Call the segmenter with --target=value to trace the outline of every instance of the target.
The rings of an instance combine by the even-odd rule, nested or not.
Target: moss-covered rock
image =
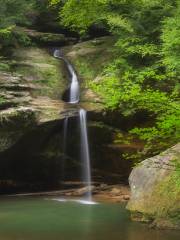
[[[180,144],[178,144],[173,147],[169,149],[161,154],[151,158],[144,161],[139,165],[133,169],[129,179],[131,190],[131,198],[127,206],[127,208],[131,211],[133,219],[143,221],[147,221],[152,223],[152,226],[155,226],[165,228],[176,228],[180,229]]]
[[[27,132],[39,124],[61,118],[60,112],[64,110],[64,103],[60,100],[66,86],[66,83],[63,74],[61,65],[62,63],[51,56],[47,50],[34,47],[30,47],[26,48],[21,48],[15,49],[11,59],[9,60],[4,58],[3,63],[9,67],[0,72],[0,130],[1,134],[0,151],[7,149],[14,144]]]
[[[14,74],[18,74],[22,76],[27,82],[36,84],[36,91],[34,91],[34,95],[43,95],[51,97],[55,99],[61,98],[62,93],[64,92],[66,85],[66,79],[64,79],[64,74],[62,70],[63,68],[63,63],[54,58],[46,49],[44,49],[33,47],[27,48],[21,48],[14,51],[12,65],[11,63],[11,68]]]
[[[78,41],[74,38],[68,37],[67,38],[64,34],[56,33],[40,32],[33,29],[29,29],[21,27],[16,27],[14,31],[15,34],[23,35],[23,34],[29,38],[34,43],[45,46],[62,46],[72,44],[72,43]]]
[[[102,105],[102,102],[99,96],[92,91],[89,87],[89,82],[97,80],[102,73],[104,68],[113,58],[113,48],[115,41],[114,37],[109,36],[105,36],[107,37],[100,37],[100,38],[87,41],[70,46],[64,47],[62,48],[62,52],[65,56],[74,66],[78,73],[79,78],[81,86],[81,102],[85,102],[96,103],[100,102]]]
[[[46,49],[34,47],[27,47],[14,49],[11,59],[4,58],[0,68],[3,70],[0,74],[0,101],[1,135],[1,151],[9,148],[25,134],[31,129],[39,124],[63,118],[64,114],[73,115],[75,110],[69,108],[61,99],[64,92],[68,85],[67,73],[63,61],[54,58]],[[105,53],[102,57],[102,51],[107,51],[107,46],[111,46],[113,42],[112,38],[106,38],[98,40],[89,41],[65,48],[64,51],[67,57],[71,58],[73,64],[76,62],[75,66],[80,74],[80,80],[88,78],[89,79],[96,77],[102,70],[104,62],[108,60],[110,53],[109,51],[105,60]],[[91,111],[100,109],[103,107],[97,104],[93,104],[94,98],[93,93],[88,93],[88,106],[83,106]],[[49,37],[49,34],[38,34],[35,30],[27,33],[37,37]],[[75,58],[72,57],[72,51],[77,53]],[[16,129],[17,120],[21,128]],[[89,70],[85,68],[86,62],[86,58]],[[26,124],[24,124],[22,117],[26,118]],[[60,37],[60,35],[55,36],[51,33],[51,37]],[[90,71],[93,75],[86,74]],[[31,111],[32,115],[28,115]],[[82,85],[82,89],[84,89],[83,84]],[[26,125],[30,126],[29,129]]]

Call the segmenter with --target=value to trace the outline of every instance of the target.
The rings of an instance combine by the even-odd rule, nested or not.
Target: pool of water
[[[173,231],[165,231],[150,229],[145,224],[132,222],[130,220],[128,211],[126,211],[123,205],[111,203],[85,204],[75,201],[57,201],[49,198],[37,197],[32,198],[28,197],[20,197],[16,198],[13,197],[9,198],[0,198],[0,240],[180,240],[179,232]]]

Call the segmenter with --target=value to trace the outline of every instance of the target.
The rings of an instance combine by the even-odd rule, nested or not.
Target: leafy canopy
[[[24,35],[20,36],[14,36],[13,31],[16,25],[28,25],[30,21],[29,22],[28,16],[34,9],[35,0],[0,0],[0,42],[2,45],[6,45],[13,44],[14,41],[16,41],[16,37],[21,39],[21,42],[26,40]]]
[[[139,135],[140,138],[146,141],[146,148],[152,150],[156,145],[156,150],[166,147],[178,141],[179,137],[180,123],[179,119],[180,111],[178,94],[179,90],[180,56],[180,20],[179,16],[180,10],[180,4],[178,0],[85,0],[70,0],[66,1],[60,0],[51,0],[51,5],[61,4],[59,11],[60,20],[66,26],[77,31],[81,34],[85,34],[92,25],[96,23],[104,24],[111,33],[117,37],[117,41],[114,47],[116,52],[114,61],[106,67],[102,73],[102,80],[98,82],[90,81],[90,87],[102,96],[106,107],[110,109],[118,109],[123,115],[130,116],[142,111],[146,111],[152,121],[149,127],[131,129],[131,133]]]

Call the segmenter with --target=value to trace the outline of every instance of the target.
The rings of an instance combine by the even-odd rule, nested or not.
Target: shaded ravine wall
[[[61,186],[62,176],[65,176],[65,181],[81,181],[80,168],[81,170],[80,161],[79,120],[77,116],[69,117],[66,156],[64,156],[63,149],[63,133],[64,119],[49,122],[36,127],[22,136],[18,142],[8,149],[0,153],[0,179],[1,193],[5,191],[15,191],[34,190],[53,189]],[[101,122],[89,121],[88,126],[92,171],[93,181],[112,183],[126,182],[131,169],[132,163],[129,161],[123,159],[122,155],[124,150],[113,146],[114,132]],[[62,172],[62,161],[64,157],[66,158],[65,172]],[[90,112],[88,118],[90,118]]]
[[[16,50],[11,64],[11,72],[2,74],[1,79],[3,92],[6,102],[10,100],[16,105],[5,107],[0,113],[2,121],[0,128],[0,132],[5,145],[0,152],[0,174],[1,192],[6,191],[27,190],[52,189],[61,186],[61,166],[63,138],[62,134],[63,120],[70,112],[72,133],[68,138],[68,148],[66,172],[67,180],[79,180],[79,150],[78,122],[76,118],[76,109],[70,109],[60,98],[65,97],[68,84],[66,71],[63,63],[55,59],[44,49],[37,48],[25,48]],[[82,73],[82,66],[75,64],[76,69],[80,76],[82,95],[81,94],[82,107],[88,110],[88,128],[90,143],[90,150],[92,162],[92,168],[93,180],[104,182],[126,182],[133,163],[123,158],[123,153],[133,152],[143,148],[143,144],[135,141],[128,145],[121,143],[116,144],[116,138],[119,133],[125,138],[130,127],[142,122],[148,118],[141,113],[131,119],[124,118],[118,112],[104,111],[102,102],[87,88],[85,79],[89,72]],[[96,78],[104,66],[112,56],[111,49],[114,40],[109,37],[104,37],[100,39],[81,43],[63,49],[66,57],[69,51],[68,59],[76,56],[77,62],[79,58],[83,59],[88,55],[88,67],[89,71],[93,70],[88,78]],[[93,59],[96,59],[96,64],[99,68],[95,68]],[[103,56],[99,53],[103,52]]]

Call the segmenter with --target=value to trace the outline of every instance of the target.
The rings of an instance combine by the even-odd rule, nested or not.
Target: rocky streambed
[[[93,200],[97,202],[112,202],[116,203],[120,202],[124,202],[126,203],[130,198],[130,189],[128,185],[127,186],[123,184],[115,184],[115,185],[99,183],[92,183],[95,184],[91,186],[91,190],[93,195]],[[74,198],[75,199],[80,199],[82,198],[88,193],[90,189],[86,187],[79,186],[83,184],[82,183],[72,182],[65,182],[63,186],[64,186],[64,190],[46,191],[33,193],[29,193],[10,195],[12,196],[21,197],[25,196],[32,197],[36,196],[37,197],[55,197],[60,199],[65,198],[70,199]]]

